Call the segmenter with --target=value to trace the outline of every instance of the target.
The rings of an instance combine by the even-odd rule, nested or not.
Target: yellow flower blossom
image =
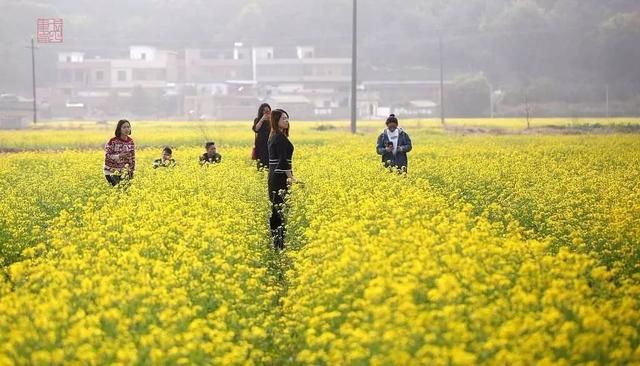
[[[35,150],[0,156],[0,351],[0,364],[232,364],[309,364],[504,365],[640,364],[640,181],[640,141],[636,135],[575,136],[454,136],[435,133],[433,121],[406,121],[414,143],[408,175],[391,174],[381,169],[372,146],[379,124],[363,123],[364,135],[348,135],[342,130],[315,131],[314,124],[296,124],[290,137],[296,146],[293,169],[305,185],[293,185],[287,208],[287,250],[277,253],[270,245],[265,173],[258,173],[247,155],[254,136],[244,123],[209,124],[212,139],[219,143],[224,160],[216,169],[201,169],[196,160],[202,149],[202,132],[195,124],[143,123],[136,129],[137,159],[150,162],[159,153],[158,146],[172,144],[178,166],[160,171],[142,163],[128,188],[111,188],[101,175],[102,145],[107,137],[103,129],[0,131],[0,142]]]

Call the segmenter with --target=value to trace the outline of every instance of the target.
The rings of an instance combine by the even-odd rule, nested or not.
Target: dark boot
[[[280,250],[284,249],[284,228],[281,226],[276,229],[277,230],[272,230],[272,242],[274,246],[276,249]]]

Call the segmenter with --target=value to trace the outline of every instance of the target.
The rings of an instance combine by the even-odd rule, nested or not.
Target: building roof
[[[361,83],[365,86],[386,86],[407,85],[439,85],[440,81],[438,80],[386,80],[382,81],[378,80],[373,80],[369,81],[364,81]],[[450,80],[444,80],[444,84],[451,84],[454,82]]]
[[[269,99],[276,103],[310,103],[309,99],[302,95],[292,94],[282,94],[280,95],[273,95],[269,97]]]
[[[439,105],[430,100],[413,100],[409,102],[410,106],[421,108],[434,108],[438,106]]]
[[[295,58],[274,58],[272,59],[259,59],[256,61],[258,65],[288,65],[309,64],[313,65],[316,64],[325,65],[329,64],[346,65],[351,65],[351,58],[301,58],[303,59]]]

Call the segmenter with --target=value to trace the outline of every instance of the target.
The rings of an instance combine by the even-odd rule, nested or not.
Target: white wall
[[[154,61],[157,56],[157,52],[156,48],[148,46],[130,46],[130,60],[141,60]]]
[[[58,61],[61,62],[83,62],[84,60],[84,53],[80,52],[61,52],[63,53],[58,53]]]

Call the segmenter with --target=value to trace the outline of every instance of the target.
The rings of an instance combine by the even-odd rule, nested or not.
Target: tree
[[[469,75],[462,75],[455,79],[454,84],[446,89],[446,109],[449,115],[460,117],[476,117],[484,115],[489,115],[490,111],[490,106],[491,90],[488,82],[486,78],[483,74],[471,74]]]
[[[637,84],[640,83],[640,70],[637,65],[640,58],[640,12],[632,13],[620,13],[613,16],[602,23],[600,27],[600,40],[604,73],[607,81],[626,80]]]

